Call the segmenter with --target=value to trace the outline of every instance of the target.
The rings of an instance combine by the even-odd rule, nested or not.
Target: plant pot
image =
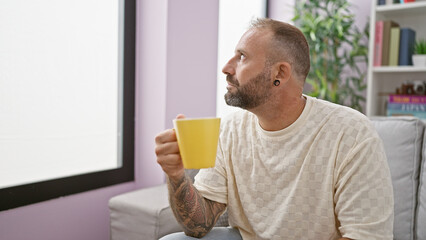
[[[413,64],[414,66],[421,67],[425,67],[426,65],[426,54],[424,54],[418,55],[416,54],[412,56]]]

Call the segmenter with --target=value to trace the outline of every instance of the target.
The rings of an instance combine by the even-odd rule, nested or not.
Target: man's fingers
[[[181,178],[185,174],[183,165],[182,160],[180,154],[179,147],[177,142],[176,133],[174,129],[169,129],[162,132],[156,136],[155,141],[156,145],[155,152],[157,156],[157,160],[158,164],[162,167],[163,171],[168,175],[169,179],[176,178]],[[175,119],[181,119],[185,118],[184,114],[179,114]]]
[[[157,156],[164,155],[173,154],[177,154],[181,151],[179,151],[178,143],[176,142],[168,142],[166,143],[160,144],[156,146],[155,151],[155,152]]]
[[[157,162],[161,165],[163,169],[173,169],[177,167],[181,167],[182,165],[182,163],[181,158],[179,154],[169,154],[167,155],[163,155],[157,158]]]
[[[157,145],[160,144],[162,144],[168,142],[175,142],[176,140],[176,135],[174,130],[173,129],[169,129],[164,131],[163,132],[156,136],[155,141]]]

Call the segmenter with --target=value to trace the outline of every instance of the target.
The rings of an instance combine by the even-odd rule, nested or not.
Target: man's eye
[[[241,54],[240,56],[240,60],[242,60],[246,58],[244,54]]]

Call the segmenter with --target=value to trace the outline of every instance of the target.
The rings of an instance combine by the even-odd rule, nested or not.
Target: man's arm
[[[203,198],[193,185],[191,180],[186,176],[183,165],[176,137],[175,130],[169,129],[157,135],[155,140],[156,144],[155,150],[157,157],[157,161],[160,165],[167,176],[170,200],[171,207],[177,220],[183,227],[186,234],[195,237],[201,237],[207,234],[215,224],[217,220],[226,207],[226,205]],[[178,120],[185,117],[182,115],[177,115]]]
[[[226,208],[225,204],[209,200],[201,196],[201,195],[193,185],[188,176],[185,175],[177,181],[174,181],[168,178],[168,184],[170,201],[171,207],[178,222],[183,227],[186,234],[190,236],[200,238],[206,235],[213,227]]]

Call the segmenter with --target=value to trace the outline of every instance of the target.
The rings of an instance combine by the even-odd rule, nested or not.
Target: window
[[[73,1],[59,0],[25,1],[0,1],[0,51],[0,126],[0,211],[63,196],[133,180],[134,174],[135,30],[135,0],[77,0]]]

